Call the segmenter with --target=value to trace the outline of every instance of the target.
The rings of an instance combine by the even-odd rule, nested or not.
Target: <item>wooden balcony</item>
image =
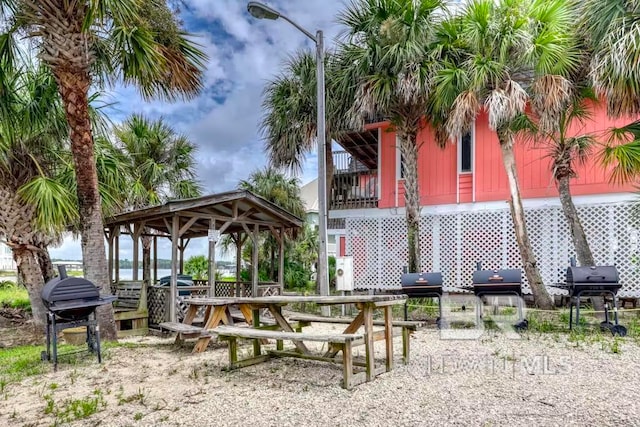
[[[378,204],[378,174],[376,169],[370,169],[350,154],[346,152],[334,152],[334,172],[331,191],[331,200],[329,206],[329,210],[375,208]]]

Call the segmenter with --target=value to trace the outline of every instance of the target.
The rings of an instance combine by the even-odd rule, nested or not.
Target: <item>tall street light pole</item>
[[[279,12],[259,2],[250,1],[247,6],[248,12],[253,16],[259,19],[268,19],[275,20],[280,18],[288,22],[312,40],[316,46],[316,58],[317,98],[317,133],[318,177],[319,243],[318,278],[321,296],[329,296],[328,267],[327,242],[327,217],[326,198],[327,194],[326,183],[326,146],[325,103],[324,48],[323,32],[318,30],[315,36],[292,20]],[[327,315],[328,307],[323,306],[323,314]]]

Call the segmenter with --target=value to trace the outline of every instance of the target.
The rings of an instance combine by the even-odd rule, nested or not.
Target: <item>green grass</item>
[[[49,364],[41,361],[41,351],[45,348],[42,346],[37,346],[29,345],[3,349],[0,353],[0,382],[7,383],[20,381],[27,377],[41,374],[51,369]],[[59,351],[64,351],[65,348],[70,348],[72,347],[63,345],[59,347]]]
[[[0,307],[18,308],[30,310],[30,302],[26,288],[17,285],[13,282],[9,281],[0,281]]]

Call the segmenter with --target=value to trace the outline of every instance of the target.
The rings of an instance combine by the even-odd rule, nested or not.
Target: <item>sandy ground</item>
[[[204,353],[192,355],[189,348],[176,348],[172,340],[153,337],[136,338],[129,340],[142,346],[113,348],[107,351],[102,366],[90,355],[79,366],[63,362],[58,371],[7,385],[0,396],[0,426],[41,426],[60,425],[85,426],[214,426],[224,425],[281,426],[333,425],[342,426],[415,426],[438,425],[524,426],[537,425],[640,425],[640,346],[633,339],[604,337],[571,342],[566,335],[525,334],[519,341],[489,331],[477,340],[444,340],[437,330],[423,330],[412,336],[412,362],[348,391],[339,387],[342,375],[338,365],[290,359],[276,360],[230,373],[221,370],[228,358],[226,344],[214,344]],[[98,402],[98,412],[86,418],[69,422],[73,399]],[[314,326],[311,330],[339,330],[339,326]],[[378,342],[375,353],[381,357],[385,348]],[[395,340],[396,355],[401,350],[401,338]],[[250,353],[250,342],[241,348]]]

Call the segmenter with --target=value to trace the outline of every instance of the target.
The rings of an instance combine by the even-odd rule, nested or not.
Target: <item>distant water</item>
[[[133,269],[119,269],[119,275],[120,279],[125,280],[132,280],[133,276]],[[171,269],[157,269],[157,278],[159,279],[163,277],[171,275]],[[143,270],[139,268],[138,273],[138,279],[142,281],[143,274]],[[153,269],[151,269],[151,277],[153,280],[154,274]]]

